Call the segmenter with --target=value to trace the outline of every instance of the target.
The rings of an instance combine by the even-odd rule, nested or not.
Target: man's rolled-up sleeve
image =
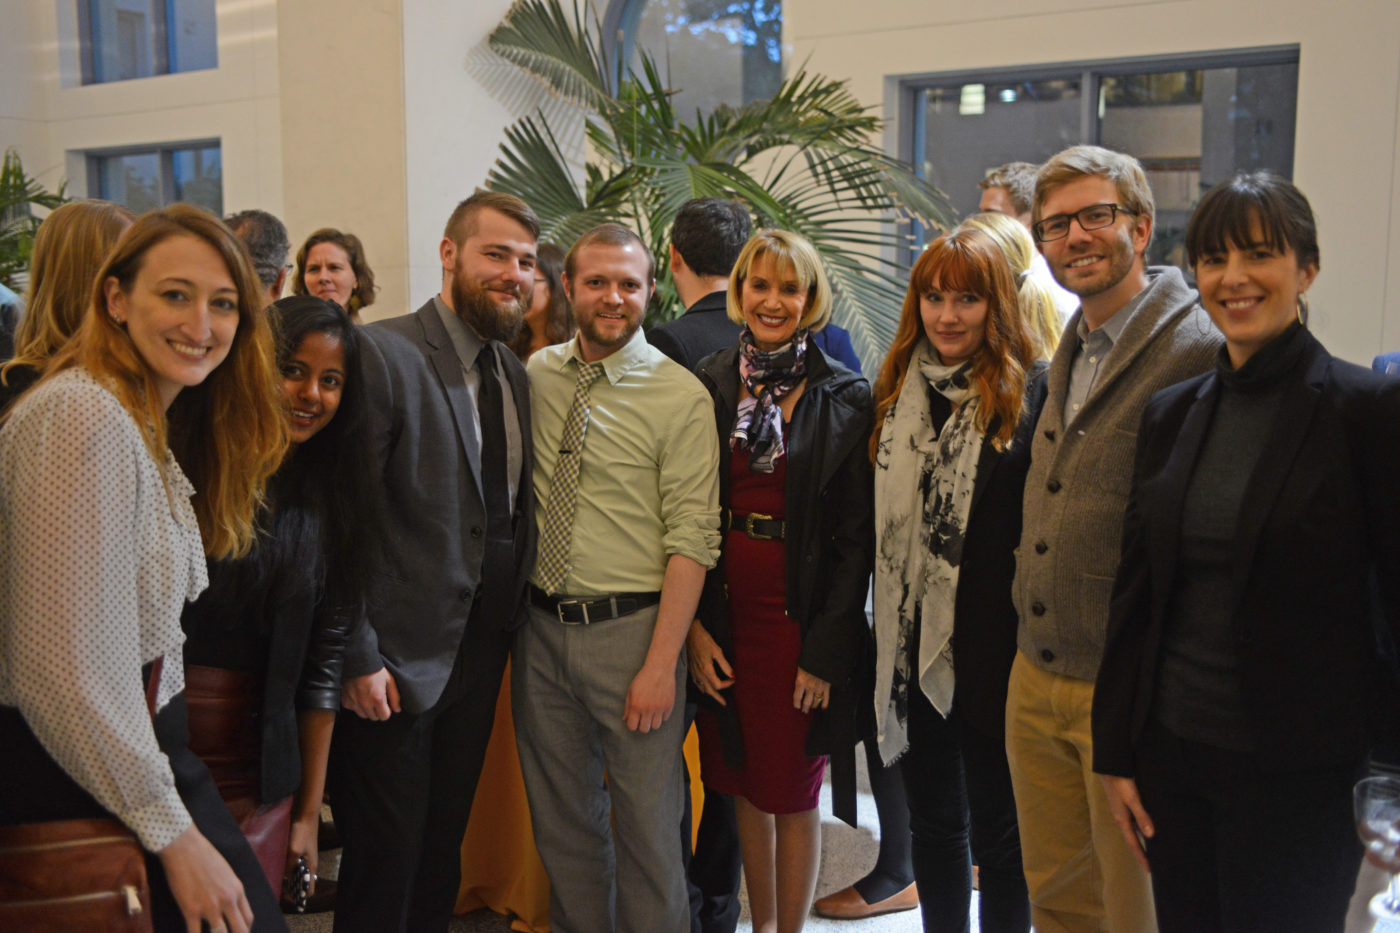
[[[660,452],[659,486],[662,519],[666,529],[663,540],[666,555],[680,554],[709,569],[718,562],[720,541],[719,516],[719,454],[712,402],[697,382],[695,392],[686,394],[678,404]]]

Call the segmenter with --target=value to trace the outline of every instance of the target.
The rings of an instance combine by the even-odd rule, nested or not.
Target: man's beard
[[[509,344],[519,335],[523,322],[524,300],[517,289],[516,302],[506,305],[499,304],[490,291],[477,282],[457,273],[453,278],[452,287],[453,308],[458,317],[470,327],[483,341],[496,340]]]

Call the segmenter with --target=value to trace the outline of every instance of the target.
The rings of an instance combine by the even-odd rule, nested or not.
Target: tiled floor
[[[852,828],[830,816],[829,785],[823,788],[821,808],[823,815],[823,853],[817,893],[821,896],[841,888],[862,875],[873,865],[878,847],[878,823],[866,780],[864,756],[858,755],[859,778],[858,813],[859,828]],[[921,925],[917,910],[861,921],[834,921],[812,916],[805,927],[812,933],[920,933]],[[1400,925],[1378,925],[1366,914],[1369,898],[1385,886],[1388,878],[1379,870],[1368,865],[1363,867],[1345,933],[1400,933]],[[511,929],[509,918],[486,910],[481,910],[454,919],[449,933],[508,933]],[[289,919],[292,933],[330,933],[331,914]],[[745,900],[738,933],[752,933]],[[976,898],[974,891],[971,931],[977,933]],[[323,867],[329,877],[334,875],[333,860]]]
[[[823,851],[817,894],[821,896],[842,888],[865,873],[873,865],[878,847],[878,823],[865,775],[865,763],[862,755],[857,755],[859,771],[858,819],[859,827],[854,829],[830,816],[829,784],[823,788],[821,808],[823,815]],[[805,929],[814,933],[916,933],[922,929],[917,910],[864,921],[835,921],[812,916]],[[454,919],[449,933],[507,933],[510,929],[509,918],[484,909]],[[289,919],[292,933],[328,933],[331,929],[331,914]],[[751,933],[752,929],[747,912],[747,901],[744,897],[744,911],[738,928],[741,933]],[[328,877],[333,875],[332,865],[323,866]],[[974,914],[972,933],[978,933]]]

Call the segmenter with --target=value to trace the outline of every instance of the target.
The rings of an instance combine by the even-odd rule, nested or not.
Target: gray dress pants
[[[644,734],[627,730],[623,715],[628,688],[647,655],[658,607],[590,625],[564,625],[556,616],[531,605],[527,622],[517,633],[512,662],[512,691],[517,743],[536,844],[551,884],[551,924],[556,933],[684,933],[689,930],[688,895],[676,830],[682,811],[684,656],[676,664],[676,707],[661,728]]]

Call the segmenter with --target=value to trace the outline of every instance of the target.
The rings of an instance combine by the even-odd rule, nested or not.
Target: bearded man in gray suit
[[[539,223],[528,205],[514,196],[480,191],[457,206],[446,226],[440,246],[441,292],[416,312],[364,328],[363,352],[375,466],[381,471],[386,533],[373,605],[351,636],[344,667],[343,706],[333,743],[332,776],[337,821],[344,842],[335,930],[348,931],[446,930],[460,883],[460,846],[494,717],[494,709],[513,631],[521,621],[522,595],[534,562],[535,538],[529,393],[523,367],[508,348],[532,294]]]

